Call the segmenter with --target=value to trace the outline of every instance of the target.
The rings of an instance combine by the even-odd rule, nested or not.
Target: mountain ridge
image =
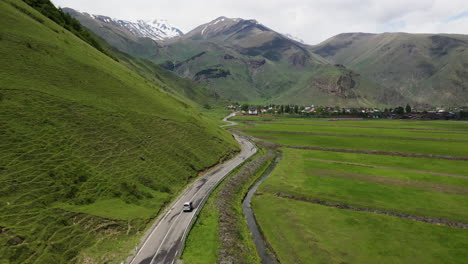
[[[69,8],[63,8],[64,12],[71,13],[79,13],[97,21],[101,24],[101,26],[109,25],[109,24],[114,26],[119,27],[123,30],[127,31],[135,37],[140,38],[149,38],[155,41],[161,41],[181,36],[183,33],[181,30],[173,26],[165,19],[139,19],[135,21],[126,20],[114,18],[107,16],[101,15],[91,14],[84,12],[77,11],[73,9]]]
[[[407,98],[413,99],[417,104],[454,105],[466,105],[468,101],[468,36],[460,34],[416,34],[399,32],[397,33],[383,33],[379,34],[361,33],[348,33],[335,36],[311,48],[312,51],[333,63],[343,64],[349,68],[361,73],[368,78],[383,85],[388,90],[398,90]]]
[[[428,80],[424,82],[418,75],[408,77],[408,73],[425,74],[441,68],[444,62],[437,67],[427,62],[424,56],[418,58],[419,63],[410,63],[400,69],[395,65],[404,61],[392,63],[392,59],[384,54],[385,63],[380,62],[376,65],[351,56],[343,57],[343,51],[352,47],[354,53],[361,54],[374,52],[373,58],[378,58],[387,51],[379,41],[358,47],[352,45],[357,42],[365,42],[370,38],[378,38],[383,34],[363,33],[342,33],[317,45],[308,45],[275,31],[253,19],[229,18],[221,16],[176,38],[169,39],[140,54],[143,58],[149,60],[177,73],[181,77],[188,78],[207,86],[220,95],[235,101],[313,104],[341,104],[349,106],[356,106],[410,104],[426,105],[439,104],[456,105],[466,103],[456,96],[457,91],[464,93],[463,58],[443,56],[444,42],[443,34],[434,34],[434,44],[439,40],[439,44],[428,48],[424,43],[423,48],[435,51],[440,48],[442,56],[432,58],[436,61],[458,61],[459,66],[443,75],[457,75],[452,78],[433,77],[433,83]],[[404,35],[411,42],[419,36],[405,33],[386,33],[386,38],[391,39],[392,34]],[[397,44],[403,49],[411,49],[412,45],[403,43]],[[379,66],[395,70],[377,72]],[[139,52],[124,47],[131,55]],[[442,97],[437,96],[438,91],[446,91]],[[107,40],[106,36],[96,31],[94,32]],[[449,88],[445,89],[443,85],[449,83]],[[425,89],[419,87],[423,85],[430,87]],[[365,64],[373,66],[361,67]]]

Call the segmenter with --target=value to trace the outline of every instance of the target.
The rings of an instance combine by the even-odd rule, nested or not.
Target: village
[[[404,107],[400,106],[393,108],[386,108],[382,109],[378,108],[353,107],[325,106],[318,106],[312,105],[308,106],[294,105],[278,105],[272,104],[264,106],[259,105],[237,104],[226,105],[225,109],[238,112],[243,115],[257,116],[261,115],[278,116],[311,117],[333,117],[377,119],[401,119],[424,120],[468,120],[468,107],[440,107],[425,109],[414,109],[408,104]]]

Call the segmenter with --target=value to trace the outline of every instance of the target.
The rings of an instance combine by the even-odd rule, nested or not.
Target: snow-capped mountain
[[[104,23],[111,24],[122,27],[129,31],[130,33],[139,38],[143,38],[145,37],[150,38],[154,40],[163,40],[172,38],[177,37],[183,35],[183,32],[177,28],[169,24],[167,20],[137,20],[137,22],[110,18],[106,16],[96,15],[92,15],[93,18],[100,21]]]

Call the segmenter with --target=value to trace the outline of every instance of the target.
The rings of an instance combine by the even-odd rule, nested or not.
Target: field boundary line
[[[400,152],[395,152],[375,150],[365,150],[347,149],[331,148],[323,147],[305,146],[281,145],[279,146],[283,147],[297,149],[306,149],[310,150],[329,151],[335,152],[356,153],[368,154],[379,155],[388,155],[393,156],[412,157],[429,158],[438,159],[455,160],[459,160],[468,161],[468,156],[447,156],[443,155],[425,154],[418,153]]]
[[[376,213],[377,214],[396,217],[425,223],[442,226],[446,226],[455,228],[468,229],[468,223],[464,222],[453,221],[445,219],[419,216],[411,215],[400,213],[386,211],[370,208],[364,208],[356,207],[346,204],[325,201],[317,199],[310,199],[301,197],[297,197],[289,195],[280,192],[275,194],[275,196],[286,199],[312,203],[324,206],[340,209],[362,212]]]

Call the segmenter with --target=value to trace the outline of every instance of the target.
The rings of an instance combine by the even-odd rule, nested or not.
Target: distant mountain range
[[[200,26],[185,34],[176,30],[172,37],[158,38],[152,37],[145,27],[152,23],[132,24],[119,23],[102,16],[92,16],[69,9],[64,9],[96,34],[121,51],[146,60],[159,64],[181,76],[207,86],[215,92],[234,101],[338,105],[348,106],[401,105],[408,103],[415,105],[463,105],[468,103],[467,70],[468,37],[464,35],[430,35],[393,33],[377,34],[353,33],[341,34],[313,47],[288,34],[280,34],[255,20],[221,17]]]
[[[396,33],[371,34],[365,33],[347,33],[338,35],[327,40],[311,49],[315,53],[334,63],[342,64],[360,73],[364,76],[381,85],[388,91],[398,91],[404,98],[408,98],[420,104],[441,105],[466,105],[468,101],[468,36],[451,34],[418,34]]]

